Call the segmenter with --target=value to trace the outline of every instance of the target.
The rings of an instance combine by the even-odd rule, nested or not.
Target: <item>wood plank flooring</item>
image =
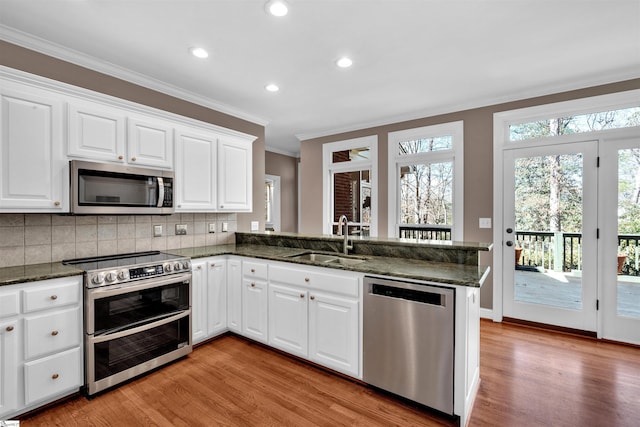
[[[342,426],[452,426],[454,422],[438,414],[311,366],[235,336],[226,336],[196,349],[189,357],[90,400],[79,397],[23,419],[21,426]],[[636,348],[517,325],[501,324],[483,320],[481,324],[481,384],[469,426],[636,426],[640,417],[640,349]]]

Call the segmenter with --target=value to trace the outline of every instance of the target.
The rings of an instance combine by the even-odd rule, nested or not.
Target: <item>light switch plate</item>
[[[227,232],[228,230],[228,224],[227,222],[223,222],[222,225],[222,230],[220,231],[224,232]]]
[[[175,234],[178,235],[186,235],[187,233],[187,225],[185,224],[176,224]]]
[[[211,233],[215,233],[216,229],[216,224],[214,223],[209,223],[208,226],[208,232]]]
[[[258,231],[259,229],[259,222],[257,221],[252,221],[251,224],[251,231]]]
[[[479,228],[491,228],[492,226],[491,222],[492,224],[491,218],[479,218]]]
[[[153,236],[156,237],[161,237],[162,235],[162,225],[154,225],[153,228]]]

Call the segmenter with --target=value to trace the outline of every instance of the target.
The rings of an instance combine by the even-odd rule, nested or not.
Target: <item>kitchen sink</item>
[[[337,264],[345,266],[356,265],[361,263],[365,261],[365,259],[357,258],[352,258],[338,255],[334,255],[321,253],[317,253],[311,252],[292,256],[288,258],[295,260],[306,261],[319,263],[324,264]]]

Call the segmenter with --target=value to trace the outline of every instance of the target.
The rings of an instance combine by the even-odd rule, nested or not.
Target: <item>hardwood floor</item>
[[[79,397],[22,420],[21,426],[213,426],[337,426],[341,425],[368,426],[454,426],[451,420],[417,406],[316,368],[235,336],[226,336],[198,348],[187,358],[90,400]],[[636,426],[640,417],[640,349],[636,348],[517,325],[499,324],[484,320],[481,324],[481,384],[469,426]]]

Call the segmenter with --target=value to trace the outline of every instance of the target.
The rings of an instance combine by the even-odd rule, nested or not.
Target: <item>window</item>
[[[462,193],[463,173],[463,122],[450,123],[389,133],[389,237],[396,237],[441,240],[462,240],[463,197]]]
[[[281,227],[280,218],[280,176],[265,175],[265,185],[264,189],[265,193],[265,229],[269,231],[280,231]]]
[[[323,183],[324,202],[323,207],[323,234],[337,234],[339,218],[345,214],[349,222],[348,232],[355,235],[372,236],[377,236],[377,220],[376,216],[377,206],[377,184],[376,180],[377,172],[377,137],[374,136],[325,144],[323,148],[323,167],[325,179]]]

